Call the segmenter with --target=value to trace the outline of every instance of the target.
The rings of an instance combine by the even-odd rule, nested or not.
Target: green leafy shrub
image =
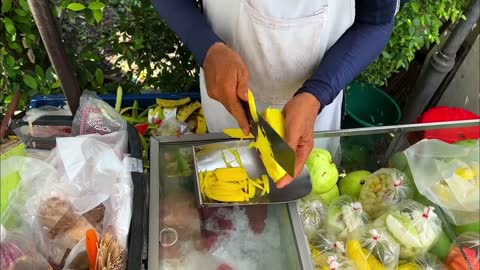
[[[423,48],[430,48],[431,44],[436,44],[440,42],[440,29],[446,21],[454,22],[463,17],[463,12],[468,4],[469,0],[413,0],[405,5],[397,15],[394,31],[388,44],[378,59],[364,72],[358,78],[360,81],[378,86],[382,86],[386,84],[389,78],[401,70],[407,68],[409,64],[415,57],[416,52]]]

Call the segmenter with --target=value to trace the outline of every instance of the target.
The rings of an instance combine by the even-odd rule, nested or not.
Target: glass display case
[[[223,134],[217,134],[189,135],[151,138],[151,168],[149,202],[148,269],[315,269],[315,263],[310,249],[311,244],[307,238],[297,202],[263,206],[200,208],[195,204],[194,189],[195,172],[192,146],[232,140]],[[321,132],[315,134],[315,145],[329,150],[341,177],[353,171],[364,170],[374,172],[380,169],[402,166],[394,157],[422,139],[439,137],[460,140],[473,131],[479,133],[480,121],[474,120],[415,125],[408,125]],[[427,199],[420,202],[434,206],[442,222],[442,246],[433,248],[442,249],[446,257],[452,243],[461,246],[455,242],[459,232],[458,226],[452,226],[448,215],[435,204]],[[464,256],[469,256],[464,252],[458,252]]]

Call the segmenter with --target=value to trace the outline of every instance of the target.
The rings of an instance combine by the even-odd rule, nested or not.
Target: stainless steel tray
[[[261,175],[267,175],[266,171],[256,149],[249,148],[250,140],[239,140],[234,141],[206,144],[197,146],[193,146],[195,170],[196,171],[195,184],[197,203],[201,206],[207,206],[214,207],[230,205],[272,204],[293,202],[306,196],[311,192],[312,186],[309,174],[306,167],[300,176],[295,179],[292,183],[281,189],[276,188],[275,184],[271,178],[269,178],[270,188],[270,193],[264,196],[257,196],[247,202],[235,203],[224,203],[215,201],[205,197],[200,193],[199,176],[199,172],[214,170],[218,168],[225,168],[226,166],[222,157],[222,152],[228,155],[226,150],[230,148],[236,148],[241,156],[242,162],[250,177],[255,178],[261,178]],[[232,155],[229,159],[234,159]]]

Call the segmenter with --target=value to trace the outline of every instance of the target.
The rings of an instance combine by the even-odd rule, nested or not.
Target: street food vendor
[[[394,18],[400,7],[406,0],[203,0],[198,4],[193,0],[153,0],[154,6],[170,27],[191,51],[200,67],[200,84],[202,105],[210,132],[222,132],[224,128],[240,127],[246,134],[250,133],[248,122],[240,100],[247,101],[247,89],[251,89],[256,99],[258,112],[270,107],[283,109],[286,125],[286,140],[297,153],[296,173],[301,171],[314,144],[314,131],[340,129],[344,103],[343,89],[377,58],[386,45],[394,27]],[[294,180],[289,177],[280,181],[277,186],[282,187]]]

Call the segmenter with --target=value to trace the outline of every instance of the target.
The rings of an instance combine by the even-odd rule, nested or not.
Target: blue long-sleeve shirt
[[[393,30],[395,14],[403,4],[410,0],[355,0],[356,14],[354,23],[326,53],[314,74],[304,83],[297,93],[307,92],[313,94],[320,102],[323,108],[332,102],[339,93],[343,89],[357,76],[371,64],[379,55],[386,45]],[[198,64],[202,66],[206,53],[212,44],[223,41],[213,32],[206,19],[194,0],[152,0],[155,7],[171,28],[192,52]]]

